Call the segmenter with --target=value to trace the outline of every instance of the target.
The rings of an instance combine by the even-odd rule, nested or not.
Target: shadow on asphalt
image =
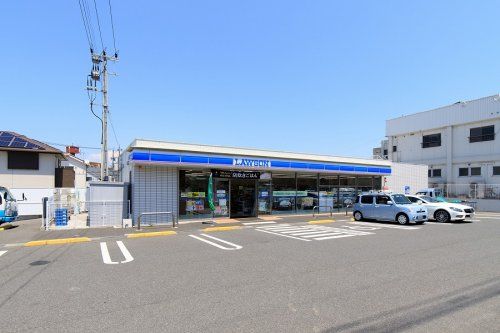
[[[463,288],[402,307],[383,312],[354,321],[329,328],[323,332],[327,333],[334,332],[399,332],[423,324],[458,311],[460,311],[493,298],[500,296],[500,276]]]

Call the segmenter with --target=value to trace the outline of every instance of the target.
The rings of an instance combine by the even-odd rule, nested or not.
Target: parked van
[[[17,203],[15,199],[8,189],[4,187],[0,187],[0,223],[7,222],[12,222],[16,220],[18,213]]]

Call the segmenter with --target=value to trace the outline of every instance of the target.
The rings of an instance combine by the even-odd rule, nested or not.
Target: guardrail
[[[167,214],[171,215],[172,219],[172,226],[173,228],[177,228],[178,226],[178,222],[176,222],[176,219],[173,213],[174,212],[147,212],[139,214],[137,221],[137,230],[141,230],[141,219],[143,216],[158,215],[167,215]]]
[[[322,208],[329,208],[331,218],[333,215],[333,207],[331,206],[314,206],[313,209],[313,219],[315,216],[315,212],[316,208],[318,210],[318,214],[320,213],[319,209]]]

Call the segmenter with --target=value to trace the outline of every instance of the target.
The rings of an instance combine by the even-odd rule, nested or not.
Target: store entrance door
[[[230,191],[230,218],[247,217],[256,217],[256,181],[248,179],[231,179]]]

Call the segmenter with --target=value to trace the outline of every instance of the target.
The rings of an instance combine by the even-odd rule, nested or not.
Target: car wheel
[[[404,225],[408,223],[409,221],[409,219],[407,215],[405,214],[399,214],[396,218],[397,222],[402,225]]]
[[[357,211],[355,212],[354,213],[354,219],[357,221],[361,221],[363,218],[362,214],[360,213],[362,212]]]
[[[434,215],[436,221],[440,223],[445,223],[450,221],[450,214],[444,210],[438,210]]]

